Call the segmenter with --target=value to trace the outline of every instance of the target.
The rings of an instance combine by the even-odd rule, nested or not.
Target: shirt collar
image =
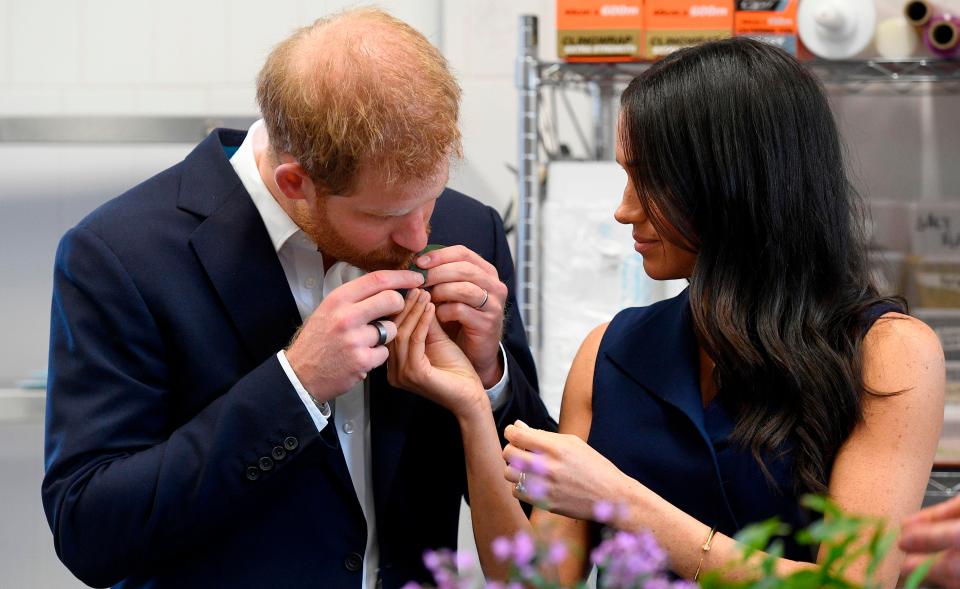
[[[277,202],[266,186],[261,177],[255,159],[253,147],[254,137],[260,133],[265,133],[262,119],[255,122],[249,129],[245,138],[235,154],[230,158],[230,162],[245,188],[250,195],[263,221],[274,248],[278,252],[290,238],[302,231]]]

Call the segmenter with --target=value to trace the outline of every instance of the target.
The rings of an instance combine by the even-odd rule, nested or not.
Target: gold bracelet
[[[693,580],[698,582],[699,575],[707,552],[709,552],[711,548],[711,543],[718,528],[712,527],[705,541],[701,547],[702,552]]]

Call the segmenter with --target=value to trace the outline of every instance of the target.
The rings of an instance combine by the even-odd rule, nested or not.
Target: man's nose
[[[418,252],[424,249],[428,242],[428,234],[426,230],[426,225],[420,213],[413,213],[393,235],[393,239],[396,244],[410,251]]]

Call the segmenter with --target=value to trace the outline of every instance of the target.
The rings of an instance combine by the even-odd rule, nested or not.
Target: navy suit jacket
[[[318,432],[277,360],[276,352],[287,345],[301,321],[282,269],[259,214],[228,161],[224,147],[240,145],[244,132],[216,130],[181,162],[99,208],[65,235],[56,254],[52,316],[43,501],[58,556],[78,578],[94,586],[151,587],[360,587],[366,527],[333,427]],[[456,420],[440,407],[416,395],[389,387],[383,366],[370,374],[373,483],[383,588],[428,578],[420,558],[426,548],[455,547],[460,499],[467,489],[462,444]],[[500,429],[519,417],[536,427],[556,428],[539,398],[534,366],[513,297],[513,267],[501,222],[494,210],[449,189],[439,198],[432,220],[431,242],[465,245],[494,264],[511,291],[503,340],[510,372],[509,402],[495,414]]]

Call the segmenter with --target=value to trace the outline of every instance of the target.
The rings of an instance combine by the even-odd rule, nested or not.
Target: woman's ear
[[[312,200],[316,195],[316,188],[309,176],[297,162],[293,161],[288,161],[282,163],[275,168],[274,175],[275,181],[279,189],[287,198],[294,199],[305,199]]]

